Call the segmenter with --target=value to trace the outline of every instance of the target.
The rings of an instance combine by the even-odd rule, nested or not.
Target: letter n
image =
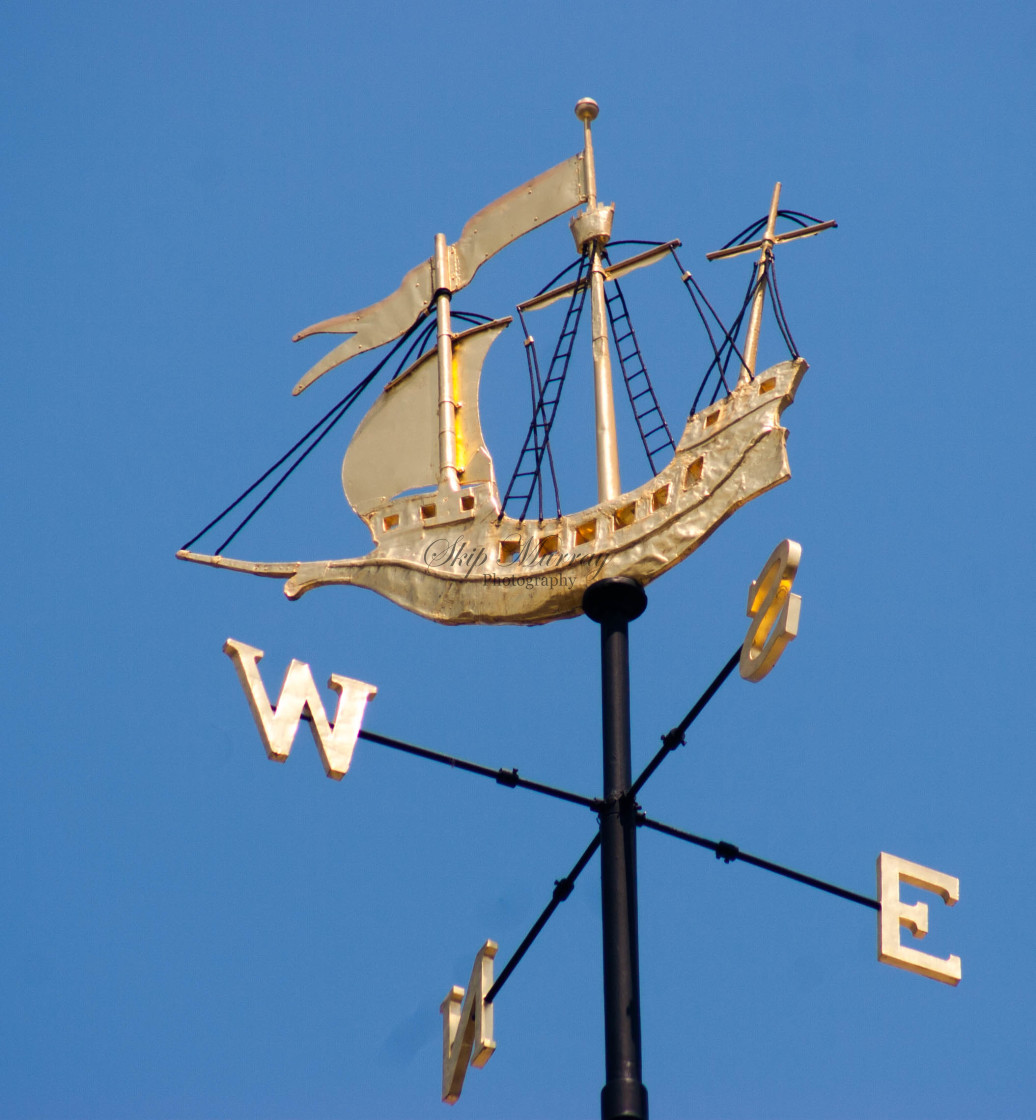
[[[264,652],[234,639],[228,639],[222,649],[232,660],[247,697],[254,718],[269,758],[281,762],[287,761],[300,719],[308,712],[310,727],[328,778],[341,779],[348,770],[367,702],[377,694],[376,686],[337,675],[330,676],[329,685],[339,696],[334,725],[330,725],[308,664],[293,659],[286,672],[276,707],[272,708],[258,668]]]
[[[469,1063],[479,1068],[484,1067],[495,1050],[496,1044],[493,1038],[493,1004],[485,1002],[485,996],[493,984],[493,960],[498,950],[498,944],[488,939],[477,953],[467,990],[454,985],[439,1008],[443,1018],[443,1061],[442,1100],[452,1105],[459,1099]]]

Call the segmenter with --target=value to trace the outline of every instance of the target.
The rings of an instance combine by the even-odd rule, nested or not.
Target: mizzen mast
[[[607,315],[604,290],[605,274],[603,259],[605,246],[610,238],[614,205],[600,206],[597,201],[596,182],[591,130],[591,123],[598,115],[599,107],[592,98],[581,98],[574,110],[584,126],[584,167],[587,208],[573,219],[570,224],[579,252],[590,251],[589,269],[592,318],[592,347],[594,371],[598,500],[602,502],[617,498],[621,493]]]

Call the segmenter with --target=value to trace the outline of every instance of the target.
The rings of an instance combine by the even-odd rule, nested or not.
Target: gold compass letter
[[[881,905],[878,920],[878,960],[955,986],[961,980],[961,959],[956,954],[944,959],[901,945],[900,926],[906,926],[915,938],[923,938],[928,932],[928,907],[926,903],[905,904],[899,898],[900,881],[940,894],[946,904],[952,906],[959,900],[959,879],[886,853],[880,853],[877,863],[878,888]]]
[[[452,1104],[459,1099],[469,1062],[479,1068],[485,1067],[497,1046],[493,1038],[493,1006],[485,1002],[485,995],[493,985],[493,960],[498,950],[497,943],[487,940],[477,954],[466,991],[454,985],[440,1006],[443,1022],[443,1061],[442,1098],[444,1102]]]
[[[250,707],[269,758],[282,763],[288,759],[300,719],[308,709],[310,727],[328,777],[338,780],[348,771],[367,702],[377,694],[376,686],[334,674],[330,677],[329,685],[339,696],[334,725],[330,725],[308,664],[293,659],[288,667],[276,706],[272,708],[258,668],[263,651],[228,637],[222,649],[232,660],[249,702]]]
[[[752,621],[743,644],[740,661],[740,674],[745,680],[760,682],[775,666],[787,644],[797,635],[802,597],[790,592],[801,557],[801,545],[786,538],[775,548],[757,580],[752,582],[749,589],[747,614]]]

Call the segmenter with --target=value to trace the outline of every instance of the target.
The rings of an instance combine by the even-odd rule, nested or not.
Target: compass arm
[[[491,1003],[561,902],[567,899],[573,890],[575,881],[585,868],[600,845],[600,834],[597,833],[567,876],[555,882],[552,899],[509,960],[484,998],[485,1003]]]
[[[495,769],[453,756],[365,730],[360,730],[359,738],[409,754],[444,764],[463,771],[492,779],[501,785],[511,788],[523,788],[588,808],[596,812],[603,808],[603,801],[520,777],[516,768],[508,770],[504,768]]]
[[[632,800],[658,767],[667,755],[685,742],[684,736],[688,729],[740,662],[742,646],[737,650],[681,722],[662,737],[662,746],[634,782],[628,795]]]
[[[637,824],[652,830],[714,851],[716,858],[728,863],[738,860],[878,911],[882,909],[880,901],[857,893],[750,854],[741,851],[736,845],[723,841],[713,841],[649,818],[638,812]]]

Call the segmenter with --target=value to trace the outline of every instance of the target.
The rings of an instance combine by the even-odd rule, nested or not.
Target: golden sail
[[[437,353],[433,351],[422,356],[408,369],[389,382],[357,428],[347,450],[342,467],[343,490],[353,510],[364,518],[391,499],[409,490],[436,487],[439,473],[439,451]],[[508,318],[481,325],[453,336],[453,370],[456,398],[464,403],[457,411],[457,471],[466,486],[477,482],[495,485],[492,460],[482,434],[478,406],[478,392],[483,362],[491,345],[512,320]]]
[[[469,285],[479,267],[514,240],[586,201],[583,153],[579,153],[494,201],[466,222],[459,241],[447,247],[448,289],[453,294]],[[357,355],[392,341],[402,335],[434,302],[434,258],[410,269],[395,292],[368,308],[319,322],[294,335],[294,341],[319,333],[348,333],[354,336],[330,352],[307,372],[292,391],[296,396],[327,371]]]

